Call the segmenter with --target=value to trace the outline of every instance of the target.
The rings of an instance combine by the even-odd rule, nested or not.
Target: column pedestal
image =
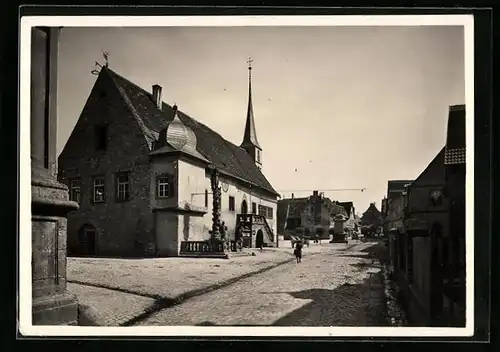
[[[45,169],[32,164],[32,272],[32,325],[77,325],[77,299],[66,290],[66,245],[67,217],[68,212],[78,209],[78,204],[68,200],[68,188],[59,182]]]

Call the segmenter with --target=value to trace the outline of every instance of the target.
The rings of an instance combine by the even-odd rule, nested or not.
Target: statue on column
[[[217,169],[213,166],[211,166],[212,171],[211,174],[211,186],[213,197],[212,223],[211,240],[215,242],[220,240],[220,230],[221,196],[221,189],[219,186],[219,173]]]

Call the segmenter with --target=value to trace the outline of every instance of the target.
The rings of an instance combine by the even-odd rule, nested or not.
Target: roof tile
[[[197,139],[197,151],[217,167],[221,171],[250,183],[275,195],[278,194],[245,150],[228,141],[215,131],[179,110],[178,115],[181,121],[195,132]],[[131,110],[138,121],[150,147],[153,140],[158,134],[173,118],[173,107],[163,102],[161,111],[152,100],[152,94],[108,68],[104,68],[100,71],[109,75],[118,88],[126,103],[131,106]]]

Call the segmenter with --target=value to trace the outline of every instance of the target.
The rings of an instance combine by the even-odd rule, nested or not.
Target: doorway
[[[263,231],[259,229],[257,232],[256,237],[256,248],[259,248],[264,246],[264,244]]]
[[[91,256],[96,254],[97,250],[96,251],[97,243],[97,231],[95,227],[89,224],[87,224],[82,226],[79,235],[79,246],[78,244],[80,254],[87,255]]]
[[[243,200],[241,204],[241,214],[247,214],[248,212],[248,208],[247,201],[245,200]]]

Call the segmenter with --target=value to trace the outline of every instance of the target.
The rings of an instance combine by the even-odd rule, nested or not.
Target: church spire
[[[246,122],[243,140],[241,147],[245,148],[252,147],[256,148],[261,149],[257,139],[255,124],[253,112],[252,96],[251,85],[251,77],[252,67],[251,65],[253,61],[250,57],[247,62],[248,63],[249,79],[249,92]]]

